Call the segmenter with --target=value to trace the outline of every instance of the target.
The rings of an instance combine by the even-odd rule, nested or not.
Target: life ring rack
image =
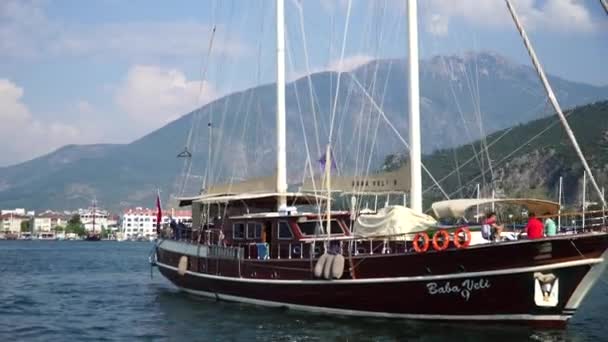
[[[429,235],[425,232],[418,232],[414,237],[413,242],[413,246],[414,250],[418,253],[423,253],[427,251],[429,247],[430,243]],[[420,245],[420,240],[422,237],[423,243],[421,247]]]
[[[463,226],[461,227],[460,227],[455,231],[453,241],[454,241],[454,245],[459,249],[467,248],[470,244],[472,239],[472,236],[470,230],[467,226]],[[460,241],[459,236],[462,233],[466,234],[465,235],[465,240],[462,242]]]
[[[448,248],[449,246],[450,239],[448,238],[450,237],[449,233],[445,230],[442,229],[438,231],[433,235],[432,242],[433,248],[437,251],[442,251]],[[441,242],[440,243],[439,238],[443,238]]]

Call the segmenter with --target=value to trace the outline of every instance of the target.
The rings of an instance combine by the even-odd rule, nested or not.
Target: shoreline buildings
[[[121,231],[124,239],[147,239],[151,240],[157,237],[156,231],[157,223],[157,213],[156,209],[152,209],[140,207],[126,209],[123,213],[121,224]],[[168,224],[172,219],[178,222],[190,222],[192,215],[190,210],[180,210],[170,209],[163,212],[161,224]]]

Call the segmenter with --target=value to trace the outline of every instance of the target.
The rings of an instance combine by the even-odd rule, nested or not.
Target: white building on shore
[[[21,232],[21,227],[23,222],[29,222],[30,218],[29,216],[11,213],[0,214],[0,233],[4,236],[8,235],[19,236]]]
[[[156,221],[157,213],[156,209],[138,207],[125,210],[122,217],[121,231],[126,239],[144,238],[151,239],[156,238],[156,231],[157,223]],[[163,211],[163,215],[161,224],[168,224],[172,218],[177,222],[191,221],[191,211],[187,210],[176,210],[172,209],[167,211]]]
[[[90,208],[86,209],[78,209],[78,214],[83,225],[86,231],[94,231],[99,232],[103,229],[108,229],[111,223],[109,218],[110,218],[108,211],[100,208]],[[117,223],[113,221],[114,225]]]
[[[38,236],[44,235],[46,237],[52,236],[53,238],[55,235],[55,228],[60,226],[64,227],[68,224],[69,217],[62,214],[51,211],[47,211],[32,218],[32,233]]]

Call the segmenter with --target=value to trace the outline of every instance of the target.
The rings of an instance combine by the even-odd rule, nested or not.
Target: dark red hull
[[[87,234],[87,236],[85,238],[86,241],[101,241],[101,234]]]
[[[431,320],[449,320],[523,322],[545,326],[563,326],[572,315],[601,272],[604,265],[603,256],[608,246],[608,234],[594,233],[531,241],[523,241],[474,247],[463,250],[448,250],[443,252],[361,255],[347,258],[343,275],[339,280],[327,280],[314,278],[312,270],[316,261],[307,259],[256,260],[197,256],[206,254],[207,247],[172,241],[162,241],[157,247],[156,262],[161,273],[178,287],[191,293],[231,301],[333,314]],[[538,305],[538,296],[535,277],[538,273],[554,275],[558,280],[555,305],[549,306]],[[188,258],[188,269],[182,276],[179,271],[179,260],[185,254]]]

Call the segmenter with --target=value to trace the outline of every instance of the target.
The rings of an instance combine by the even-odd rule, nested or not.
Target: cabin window
[[[323,231],[321,231],[320,226],[317,221],[310,221],[306,222],[299,222],[298,225],[303,235],[319,235],[323,233]]]
[[[260,223],[248,223],[247,226],[247,239],[255,239],[260,238],[261,234],[262,226]]]
[[[280,221],[282,222],[279,222],[279,228],[278,232],[279,236],[278,235],[279,239],[292,239],[293,237],[290,226],[289,226],[288,222],[284,221]]]
[[[298,225],[303,235],[310,235],[310,236],[326,234],[327,221],[323,221],[320,225],[318,221],[308,221],[306,222],[298,222]],[[343,234],[343,230],[339,224],[336,220],[331,220],[331,234]]]
[[[233,224],[233,237],[235,240],[238,239],[244,239],[245,237],[245,231],[246,227],[244,223],[237,223]]]

